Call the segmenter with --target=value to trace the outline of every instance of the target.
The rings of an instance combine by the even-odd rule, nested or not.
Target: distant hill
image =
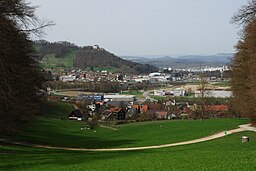
[[[158,67],[162,67],[181,68],[198,67],[202,66],[201,67],[207,66],[214,67],[223,66],[229,64],[231,57],[232,59],[233,54],[220,54],[216,55],[211,55],[207,56],[193,55],[184,56],[176,57],[168,57],[170,56],[158,57],[154,58],[150,57],[145,57],[127,56],[123,56],[124,59],[133,61],[134,62],[138,62],[143,64],[147,64],[154,65]]]
[[[37,57],[41,60],[41,65],[46,68],[66,67],[67,68],[94,68],[99,70],[103,70],[107,68],[115,72],[123,72],[133,74],[148,73],[158,71],[158,67],[148,64],[144,64],[128,61],[121,58],[109,52],[104,49],[97,46],[88,46],[80,47],[76,45],[69,42],[56,42],[52,43],[42,40],[40,41],[36,41],[35,44],[36,53]]]

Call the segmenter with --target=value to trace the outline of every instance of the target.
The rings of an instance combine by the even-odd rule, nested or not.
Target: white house
[[[205,97],[209,97],[222,98],[228,98],[232,96],[232,92],[231,91],[223,90],[206,90],[205,93]],[[195,93],[195,97],[200,97],[201,95],[201,94],[200,90],[196,90]]]

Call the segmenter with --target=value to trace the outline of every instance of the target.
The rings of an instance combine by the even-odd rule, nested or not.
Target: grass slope
[[[102,148],[127,147],[157,145],[178,142],[200,138],[221,131],[236,128],[241,124],[247,123],[249,119],[216,119],[206,120],[202,122],[199,120],[184,120],[168,121],[148,122],[128,124],[119,126],[117,131],[100,127],[96,128],[96,132],[89,130],[81,130],[81,127],[85,126],[85,122],[79,122],[66,120],[66,116],[72,109],[72,105],[52,102],[48,102],[42,111],[43,115],[26,127],[21,134],[15,136],[15,139],[40,144],[44,144],[56,146],[74,147],[93,148]]]
[[[73,64],[74,60],[74,57],[77,51],[76,50],[72,50],[74,51],[71,51],[66,55],[62,58],[57,58],[53,55],[55,54],[48,54],[44,56],[42,61],[41,66],[45,68],[55,68],[62,67],[71,68],[75,65]]]
[[[239,134],[230,135],[220,139],[197,144],[151,150],[132,151],[120,152],[76,152],[72,151],[50,150],[9,145],[7,144],[1,144],[0,149],[0,170],[26,170],[30,171],[59,170],[69,171],[70,170],[90,170],[99,171],[103,170],[107,171],[118,170],[134,171],[149,170],[164,170],[168,171],[173,170],[217,170],[215,171],[223,170],[227,171],[256,170],[256,133],[252,132],[237,133]],[[251,141],[246,144],[241,144],[241,136],[248,135]]]
[[[120,94],[129,95],[135,95],[139,100],[139,98],[143,98],[143,92],[138,90],[136,91],[124,91]]]

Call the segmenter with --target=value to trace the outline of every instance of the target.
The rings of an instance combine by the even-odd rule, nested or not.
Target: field
[[[54,93],[57,95],[63,96],[74,97],[78,96],[78,94],[93,94],[93,92],[83,91],[68,90],[66,91],[58,91],[58,90]]]
[[[222,87],[229,87],[230,86],[230,82],[226,81],[221,81],[223,82],[218,82],[211,85]]]
[[[150,97],[156,100],[162,100],[166,99],[167,96],[162,96],[150,95]]]
[[[87,152],[56,150],[17,146],[4,143],[0,143],[0,170],[256,170],[256,152],[256,134],[253,132],[243,132],[206,142],[190,145],[150,150],[109,152]],[[38,117],[35,121],[25,128],[22,133],[12,138],[29,142],[41,144],[48,144],[57,146],[74,147],[101,148],[128,147],[155,145],[184,141],[206,136],[221,131],[235,128],[241,124],[247,123],[249,119],[214,119],[202,121],[190,120],[164,121],[136,123],[123,125],[118,126],[116,131],[110,129],[98,127],[96,131],[92,130],[81,131],[80,127],[84,127],[85,123],[66,120],[66,116],[74,107],[65,103],[47,102],[42,109],[42,116]],[[250,142],[246,144],[241,144],[241,136],[246,135],[250,137]]]
[[[232,135],[219,139],[202,143],[176,147],[151,150],[132,151],[122,152],[81,152],[52,150],[48,150],[36,148],[32,148],[2,144],[0,147],[0,170],[63,170],[67,171],[70,170],[121,170],[169,170],[226,170],[238,171],[245,170],[256,170],[256,134],[251,132],[245,132]],[[241,138],[244,135],[248,135],[252,141],[247,144],[241,144]]]
[[[134,95],[139,99],[143,98],[143,92],[138,90],[136,91],[124,91],[120,94],[129,95]]]
[[[155,145],[179,142],[199,138],[216,133],[217,132],[237,128],[238,125],[247,123],[249,119],[214,119],[202,121],[198,120],[180,120],[168,121],[148,122],[119,125],[116,130],[98,127],[94,130],[80,130],[87,125],[83,122],[71,121],[67,120],[67,115],[72,110],[73,106],[64,103],[48,102],[42,109],[43,116],[39,117],[24,129],[22,133],[15,136],[14,139],[22,141],[28,141],[32,143],[46,144],[48,145],[70,147],[95,148],[133,147]]]
[[[74,56],[76,52],[77,51],[71,51],[70,53],[62,58],[55,58],[55,56],[50,54],[51,55],[46,55],[43,59],[43,61],[42,66],[46,68],[50,68],[63,67],[72,68],[73,66]]]

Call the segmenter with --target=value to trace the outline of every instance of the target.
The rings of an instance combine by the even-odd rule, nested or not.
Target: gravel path
[[[99,124],[100,127],[109,129],[117,131],[115,130],[119,130],[116,128],[115,128],[103,125]]]
[[[223,131],[219,133],[209,136],[193,140],[186,141],[182,142],[168,144],[151,146],[138,147],[122,148],[102,148],[98,149],[82,148],[77,148],[61,147],[57,147],[45,145],[32,144],[30,143],[14,141],[9,139],[4,138],[0,138],[0,141],[6,142],[18,145],[33,147],[43,148],[48,149],[67,150],[74,151],[92,151],[96,152],[117,151],[127,151],[138,150],[151,149],[155,149],[167,147],[171,147],[183,145],[193,144],[207,141],[219,138],[235,133],[246,131],[255,131],[256,133],[256,129],[255,127],[251,127],[250,124],[245,124],[247,125],[240,125],[239,128],[227,131]]]

